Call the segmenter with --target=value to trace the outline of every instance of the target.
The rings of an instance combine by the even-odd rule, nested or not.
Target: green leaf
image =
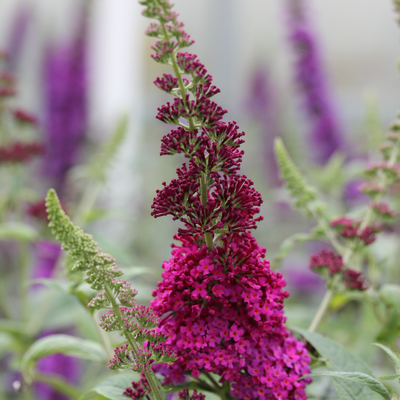
[[[383,284],[379,291],[381,298],[386,305],[393,307],[399,307],[400,309],[400,286],[395,284]]]
[[[131,386],[131,382],[135,380],[139,376],[136,374],[125,374],[119,373],[108,378],[86,393],[81,396],[78,400],[83,400],[91,397],[94,393],[103,396],[107,399],[114,400],[127,400],[127,397],[122,394],[125,390],[127,388]]]
[[[129,279],[138,276],[146,274],[148,274],[159,277],[159,274],[155,272],[152,268],[148,267],[140,266],[132,266],[130,267],[121,267],[120,269],[123,271],[125,279]]]
[[[315,236],[308,234],[298,233],[284,240],[281,245],[272,263],[272,268],[275,269],[280,266],[283,259],[284,259],[297,243],[299,243],[307,241],[316,240]]]
[[[69,282],[63,282],[52,279],[40,278],[36,279],[32,279],[27,282],[28,285],[39,284],[43,284],[43,285],[56,290],[63,293],[69,294],[71,285]]]
[[[387,389],[376,379],[367,374],[355,372],[348,372],[326,371],[318,371],[310,374],[299,379],[303,379],[309,377],[328,376],[334,378],[338,378],[363,385],[374,391],[382,396],[385,400],[391,400],[391,396]]]
[[[0,319],[0,332],[3,332],[8,333],[14,335],[27,335],[28,333],[27,325],[23,322],[5,319]]]
[[[29,225],[19,222],[6,222],[0,224],[0,240],[14,240],[30,242],[36,240],[38,236],[38,232],[34,228]]]
[[[0,331],[0,358],[12,352],[13,352],[18,348],[17,343],[15,339],[12,335],[5,333],[1,333]]]
[[[310,332],[304,329],[296,327],[291,327],[290,329],[300,333],[318,352],[322,357],[326,359],[326,366],[330,371],[343,372],[357,372],[368,375],[372,378],[375,378],[366,363],[350,353],[337,343],[315,332]],[[340,399],[345,400],[381,400],[381,397],[376,393],[368,389],[367,387],[356,382],[349,382],[337,378],[333,378],[333,382]]]
[[[384,324],[382,325],[381,330],[375,339],[381,342],[385,342],[389,343],[393,342],[397,338],[399,334],[400,322],[400,308],[394,307],[387,310],[386,320]]]
[[[400,374],[400,356],[399,354],[395,354],[392,350],[385,346],[379,343],[374,343],[372,344],[379,347],[387,353],[392,360],[394,364],[395,369],[397,374]]]
[[[106,360],[102,346],[99,343],[63,334],[56,334],[47,336],[36,341],[26,352],[22,360],[21,368],[26,371],[36,360],[52,354],[59,353],[72,356],[74,357],[106,363]]]
[[[379,377],[379,379],[384,380],[391,380],[395,379],[400,378],[400,375],[389,375],[391,376],[387,376]]]

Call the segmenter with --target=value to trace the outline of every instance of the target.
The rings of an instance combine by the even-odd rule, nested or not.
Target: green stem
[[[20,275],[19,279],[20,291],[20,317],[22,321],[26,321],[28,317],[29,313],[28,306],[29,302],[28,301],[28,292],[26,284],[27,284],[29,269],[29,261],[28,254],[29,250],[28,246],[30,246],[25,242],[20,241],[19,246],[19,267]]]
[[[106,284],[105,289],[106,295],[112,305],[113,310],[119,321],[120,326],[123,327],[122,316],[121,311],[119,306],[117,303],[111,288]],[[165,400],[165,395],[162,394],[152,374],[144,372],[145,375],[150,386],[152,392],[156,400]],[[136,342],[130,333],[126,331],[122,331],[129,344],[134,353],[138,354],[139,350],[138,346]]]
[[[203,174],[200,179],[200,188],[201,200],[201,204],[205,206],[207,204],[208,190],[206,182],[206,178]],[[211,251],[213,250],[213,242],[212,235],[210,232],[206,232],[205,234],[204,232],[204,236],[208,250]]]
[[[209,379],[211,383],[215,393],[219,395],[219,397],[223,400],[228,400],[228,398],[230,398],[229,393],[228,394],[229,397],[227,397],[226,389],[225,387],[221,387],[215,380],[210,373],[206,372],[203,372],[205,376]]]
[[[96,320],[95,313],[94,313],[92,314],[91,314],[93,322],[95,324],[100,336],[102,343],[104,351],[108,358],[112,358],[113,356],[113,351],[111,343],[109,339],[109,337],[106,333],[99,325],[98,321]]]
[[[329,289],[328,289],[325,294],[315,315],[308,330],[310,332],[315,332],[318,327],[328,308],[332,297],[333,295],[333,290]]]
[[[84,225],[84,218],[85,214],[92,209],[100,192],[102,186],[99,182],[95,182],[88,185],[83,193],[79,204],[74,215],[74,219],[75,223],[79,226]]]

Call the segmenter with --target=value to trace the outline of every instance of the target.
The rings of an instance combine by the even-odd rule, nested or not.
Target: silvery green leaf
[[[92,399],[94,395],[98,395],[102,396],[107,399],[114,400],[127,400],[127,397],[122,394],[125,390],[127,388],[131,386],[131,382],[139,379],[138,375],[133,373],[127,374],[119,373],[106,379],[92,389],[87,392],[80,397],[79,400]]]
[[[365,362],[350,353],[337,343],[315,332],[310,332],[304,329],[296,327],[291,327],[290,329],[299,333],[315,348],[322,357],[326,359],[326,366],[330,371],[341,372],[348,372],[353,373],[356,371],[374,378],[373,374]],[[341,400],[381,400],[381,396],[377,393],[369,389],[368,387],[356,382],[350,382],[333,376],[333,382],[338,395]]]
[[[394,364],[395,369],[397,374],[400,374],[400,355],[393,352],[392,350],[385,346],[381,344],[377,343],[374,343],[372,344],[379,347],[387,353],[392,360]]]
[[[99,343],[64,334],[56,334],[44,337],[34,342],[24,355],[21,365],[21,369],[26,371],[36,360],[52,354],[59,353],[79,358],[96,361],[103,363],[108,362],[105,357],[103,348]]]
[[[314,372],[299,379],[303,379],[309,377],[329,376],[329,377],[342,379],[343,380],[360,384],[364,386],[381,395],[385,400],[391,400],[391,396],[387,389],[376,379],[367,374],[355,372],[349,372],[327,371],[317,371],[319,372]],[[363,399],[365,397],[354,397],[359,399]],[[342,389],[347,389],[347,386]]]

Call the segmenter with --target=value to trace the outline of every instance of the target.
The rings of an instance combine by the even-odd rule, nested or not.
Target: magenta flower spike
[[[324,165],[334,153],[343,149],[345,145],[343,134],[334,106],[332,96],[322,62],[315,36],[307,16],[305,0],[287,0],[289,38],[295,58],[295,81],[302,97],[303,109],[308,120],[310,129],[307,138],[309,144],[316,162]]]
[[[174,75],[165,74],[154,82],[156,86],[174,96],[174,102],[159,107],[157,118],[163,122],[177,126],[162,138],[161,155],[183,154],[187,160],[177,171],[177,177],[157,191],[152,207],[154,217],[169,215],[183,224],[175,238],[181,245],[172,245],[172,257],[163,264],[163,279],[153,293],[154,299],[151,304],[156,314],[161,318],[158,329],[169,338],[164,344],[178,356],[172,365],[158,366],[156,370],[167,378],[164,384],[185,381],[185,373],[189,371],[194,378],[201,376],[210,379],[215,390],[240,399],[306,399],[305,388],[310,378],[296,382],[298,378],[309,373],[310,358],[303,344],[295,339],[284,326],[283,301],[290,294],[282,289],[287,284],[280,273],[275,273],[265,258],[265,248],[260,247],[250,232],[262,218],[258,215],[262,201],[261,196],[253,187],[252,181],[239,173],[243,152],[239,148],[243,141],[243,136],[235,122],[226,122],[221,119],[228,112],[210,99],[220,91],[212,82],[212,78],[196,55],[180,51],[193,43],[167,0],[144,0],[140,2],[147,7],[143,14],[158,21],[150,25],[147,34],[158,38],[152,56],[155,61],[172,66]],[[209,373],[219,375],[219,382],[214,382]]]

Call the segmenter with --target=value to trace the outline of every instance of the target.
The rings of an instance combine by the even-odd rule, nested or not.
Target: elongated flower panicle
[[[235,122],[225,122],[221,119],[228,112],[209,99],[220,91],[212,83],[212,77],[194,54],[180,51],[193,43],[167,0],[144,0],[140,2],[147,7],[142,14],[158,21],[151,24],[146,33],[159,39],[153,47],[155,61],[172,66],[174,75],[165,74],[154,82],[157,87],[175,96],[174,101],[159,108],[157,119],[177,126],[162,139],[161,155],[183,154],[188,160],[177,172],[178,177],[158,191],[152,206],[152,215],[156,217],[168,215],[184,224],[175,237],[182,245],[173,245],[172,258],[163,264],[163,280],[153,292],[154,299],[151,304],[156,314],[161,318],[158,330],[169,338],[163,345],[177,353],[177,360],[170,367],[157,369],[166,376],[166,382],[184,382],[187,370],[196,378],[211,372],[220,376],[219,383],[211,381],[217,393],[222,391],[236,398],[257,399],[306,399],[304,388],[310,380],[296,381],[299,377],[308,373],[310,359],[304,346],[291,335],[284,326],[283,301],[290,293],[281,290],[286,284],[281,274],[271,271],[265,256],[265,249],[259,246],[250,232],[263,217],[258,216],[262,202],[261,196],[253,187],[253,182],[239,172],[243,151],[239,150],[243,136]]]
[[[318,47],[308,19],[305,0],[287,0],[289,39],[295,55],[295,80],[303,99],[303,108],[310,122],[310,132],[308,136],[313,155],[318,163],[325,164],[335,151],[343,150],[344,144],[343,134],[334,109],[332,98],[321,60]]]

